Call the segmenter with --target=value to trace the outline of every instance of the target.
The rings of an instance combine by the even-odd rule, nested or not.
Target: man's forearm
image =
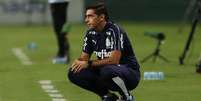
[[[106,58],[102,60],[90,60],[92,61],[91,64],[92,67],[100,66],[105,65],[115,64],[119,64],[119,60],[114,59],[110,58]]]
[[[88,61],[90,57],[89,54],[82,52],[82,53],[78,59],[78,60],[83,61]]]
[[[101,60],[93,60],[91,64],[92,67],[100,66],[105,65],[118,64],[119,64],[120,59],[121,55],[121,52],[119,51],[112,51],[111,56],[107,58],[105,58]]]

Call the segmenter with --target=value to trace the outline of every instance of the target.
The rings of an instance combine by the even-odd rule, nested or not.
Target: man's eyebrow
[[[94,14],[87,14],[84,16],[92,16]]]

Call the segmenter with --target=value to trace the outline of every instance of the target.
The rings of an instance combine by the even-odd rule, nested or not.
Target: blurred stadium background
[[[195,17],[196,11],[192,10],[185,19],[184,15],[192,0],[125,0],[106,0],[106,4],[108,8],[111,19],[123,26],[128,33],[139,61],[154,51],[158,40],[144,35],[144,32],[162,32],[165,34],[166,38],[161,46],[161,54],[167,58],[171,62],[165,62],[158,58],[155,63],[151,59],[142,64],[141,62],[142,79],[139,87],[131,93],[136,97],[137,101],[200,101],[201,97],[201,75],[195,72],[196,68],[195,65],[198,61],[201,50],[201,34],[200,36],[201,30],[200,21],[196,29],[191,46],[186,58],[184,65],[179,65],[179,57],[182,53],[188,37],[192,24],[192,19]],[[49,13],[49,6],[46,0],[0,0],[0,101],[53,101],[53,98],[62,98],[54,101],[100,101],[97,96],[89,92],[72,85],[66,78],[66,72],[70,65],[52,64],[50,60],[54,57],[56,50],[56,41],[51,24],[51,17]],[[69,8],[68,18],[72,25],[72,29],[68,37],[70,39],[72,59],[78,57],[81,50],[82,38],[86,29],[86,27],[83,22],[84,16],[84,8],[96,0],[71,0]],[[163,72],[165,76],[164,80],[143,80],[143,73],[148,71]],[[54,89],[59,91],[55,94],[60,94],[55,97],[44,91],[43,86],[38,82],[42,80],[50,80],[52,83],[45,82],[52,85]],[[18,58],[16,54],[25,54],[25,60],[32,63],[24,64]],[[36,47],[32,49],[29,48],[30,43],[35,43]],[[180,27],[183,31],[178,31]],[[193,5],[191,8],[196,9]]]
[[[115,20],[137,21],[176,21],[181,20],[182,17],[185,11],[189,4],[189,0],[176,0],[178,1],[172,0],[165,1],[157,0],[153,1],[141,0],[129,0],[122,2],[122,0],[115,0],[115,2],[111,0],[105,0],[107,5],[110,12],[111,18]],[[51,18],[49,15],[49,11],[48,7],[47,0],[1,0],[0,3],[0,15],[1,13],[0,20],[1,24],[4,23],[12,23],[10,24],[19,23],[29,23],[31,22],[39,24],[44,22],[49,23],[51,22]],[[92,4],[92,3],[97,0],[72,0],[69,7],[69,21],[76,22],[81,22],[83,19],[83,8],[88,5]]]

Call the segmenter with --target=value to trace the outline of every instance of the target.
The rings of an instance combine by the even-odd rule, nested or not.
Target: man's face
[[[85,22],[89,28],[97,28],[97,25],[98,27],[102,19],[100,15],[99,17],[96,13],[95,15],[95,11],[92,9],[88,9],[85,14]]]

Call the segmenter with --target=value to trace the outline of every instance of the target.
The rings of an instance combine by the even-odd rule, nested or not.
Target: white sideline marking
[[[41,87],[45,90],[50,90],[54,89],[54,86],[52,85],[41,85]]]
[[[65,99],[64,99],[63,95],[58,93],[60,92],[56,89],[55,88],[52,84],[52,81],[50,80],[42,80],[38,81],[39,83],[40,85],[41,83],[41,87],[44,91],[44,92],[48,93],[48,94],[52,99],[52,101],[69,101]]]
[[[50,97],[57,98],[62,98],[64,96],[60,94],[49,94]]]
[[[45,92],[50,93],[58,93],[60,91],[56,90],[52,89],[54,90],[45,90]]]
[[[16,56],[16,57],[20,58],[18,59],[23,63],[21,64],[28,65],[32,65],[33,64],[28,57],[22,50],[21,48],[13,48],[12,51]]]
[[[61,99],[56,98],[52,99],[52,101],[67,101],[65,99]]]
[[[51,84],[51,81],[49,80],[42,80],[38,82],[41,84]]]

